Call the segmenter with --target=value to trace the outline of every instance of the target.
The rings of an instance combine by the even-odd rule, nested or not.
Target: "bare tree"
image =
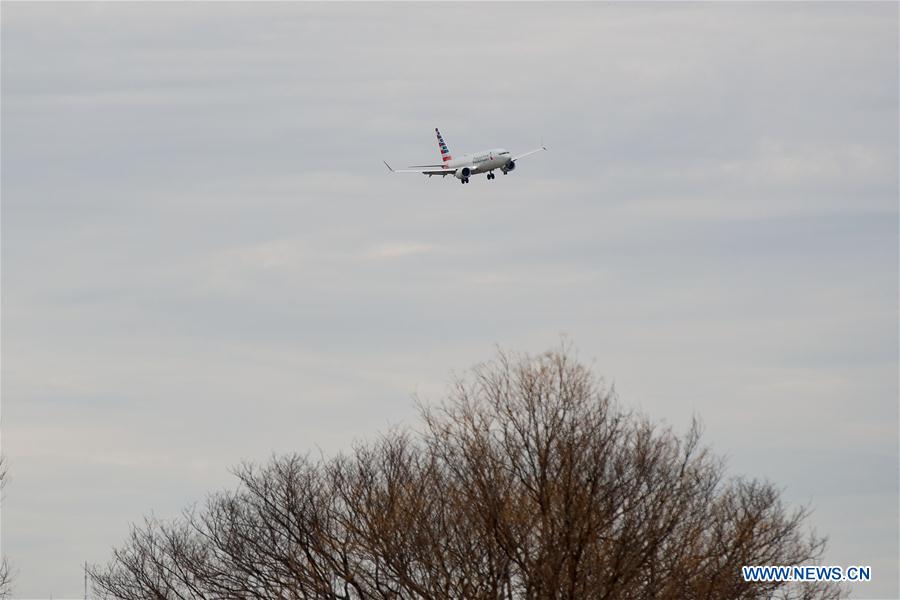
[[[9,598],[12,592],[12,573],[5,554],[0,560],[0,599]],[[7,464],[5,456],[0,455],[0,495],[2,495],[2,491],[7,481]]]
[[[109,598],[472,599],[511,600],[657,598],[761,599],[766,598],[837,598],[842,590],[825,584],[803,586],[742,581],[741,565],[810,563],[822,556],[824,540],[805,530],[809,510],[784,507],[777,488],[767,482],[726,477],[723,463],[701,444],[699,424],[680,436],[620,407],[612,393],[565,349],[537,357],[501,355],[460,378],[442,404],[422,410],[424,428],[418,435],[396,430],[337,458],[313,460],[303,456],[279,457],[265,466],[243,465],[235,471],[240,484],[236,491],[218,493],[174,522],[145,519],[107,565],[90,570],[95,591]]]

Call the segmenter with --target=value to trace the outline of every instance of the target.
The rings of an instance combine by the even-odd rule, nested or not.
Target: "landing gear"
[[[462,184],[466,184],[469,183],[469,179],[467,178],[462,178],[461,181]]]
[[[495,179],[495,174],[491,172],[490,171],[487,175],[487,179],[490,180]]]

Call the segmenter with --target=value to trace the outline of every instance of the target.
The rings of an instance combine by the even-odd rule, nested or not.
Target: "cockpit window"
[[[499,155],[508,155],[509,153],[509,151],[503,151],[505,152],[500,152]]]

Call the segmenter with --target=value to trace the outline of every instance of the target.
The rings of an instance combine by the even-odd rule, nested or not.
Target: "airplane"
[[[516,168],[516,161],[525,157],[548,149],[543,144],[538,148],[513,157],[508,150],[498,148],[465,155],[454,160],[438,128],[435,129],[442,160],[442,164],[410,166],[406,169],[394,169],[386,161],[382,161],[392,173],[404,173],[408,172],[419,173],[430,176],[439,175],[443,177],[451,174],[464,184],[468,183],[471,176],[476,174],[487,173],[487,180],[495,179],[494,170],[499,170],[505,175]]]

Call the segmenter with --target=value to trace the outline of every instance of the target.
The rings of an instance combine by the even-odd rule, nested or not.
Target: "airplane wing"
[[[520,155],[513,157],[512,160],[515,161],[538,152],[547,150],[546,146],[542,145],[540,148],[526,152]]]
[[[386,161],[383,161],[387,168],[393,173],[418,173],[431,176],[435,175],[446,176],[455,174],[456,169],[446,168],[435,168],[430,166],[423,168],[395,169],[390,166]]]

